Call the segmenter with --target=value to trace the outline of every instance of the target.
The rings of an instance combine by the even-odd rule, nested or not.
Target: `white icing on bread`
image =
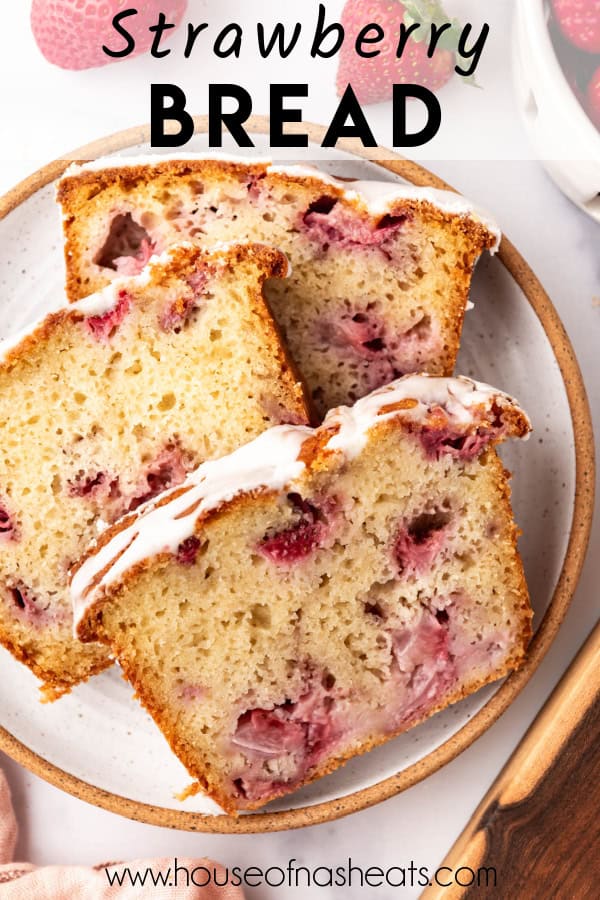
[[[146,558],[167,550],[173,552],[188,537],[193,534],[195,522],[201,514],[233,499],[236,495],[261,489],[279,490],[299,476],[305,465],[298,458],[304,441],[315,433],[312,429],[301,426],[277,426],[267,431],[245,446],[220,459],[203,464],[191,474],[180,487],[162,496],[174,495],[172,500],[161,506],[152,503],[141,507],[133,522],[86,560],[76,572],[71,583],[75,630],[96,594],[88,591],[88,584],[111,563],[111,567],[97,587],[103,587],[117,580],[130,568]]]
[[[0,340],[0,366],[5,362],[10,354],[41,327],[48,315],[63,310],[80,313],[85,317],[93,317],[102,316],[114,309],[118,303],[120,293],[127,289],[138,290],[148,285],[151,280],[153,271],[165,265],[179,252],[179,248],[194,248],[190,241],[183,241],[158,254],[153,255],[145,268],[139,275],[118,277],[108,285],[95,293],[71,304],[65,298],[61,304],[55,306],[44,315],[39,317],[30,324],[13,335]],[[215,243],[211,248],[213,254],[227,254],[228,250],[237,246],[266,246],[251,240],[234,240]],[[291,265],[287,259],[287,272],[281,277],[289,277],[291,273]]]
[[[490,251],[493,255],[499,248],[502,236],[501,230],[489,212],[456,192],[389,181],[365,180],[342,180],[326,173],[315,166],[306,164],[282,165],[264,157],[248,157],[211,153],[181,154],[149,154],[134,156],[107,157],[87,162],[82,165],[74,164],[66,170],[64,177],[75,177],[84,172],[97,172],[107,169],[141,166],[154,166],[167,162],[214,160],[225,163],[264,167],[267,174],[277,174],[292,178],[308,178],[317,179],[341,191],[346,199],[362,205],[371,216],[383,216],[400,201],[427,202],[448,214],[469,217],[481,223],[496,239]]]
[[[427,413],[435,406],[443,408],[451,423],[466,425],[474,421],[474,411],[480,407],[489,407],[492,402],[500,407],[517,407],[516,401],[503,392],[487,385],[462,376],[454,378],[437,378],[424,375],[412,375],[398,380],[366,396],[350,407],[341,407],[330,412],[323,423],[323,427],[339,426],[339,430],[328,442],[328,449],[342,451],[349,459],[357,456],[365,445],[369,431],[375,424],[401,415],[403,419],[416,423],[422,422]],[[407,400],[415,401],[414,406],[405,406],[400,413],[398,409],[385,410]]]
[[[126,572],[144,560],[163,552],[175,553],[181,543],[194,534],[195,524],[201,515],[242,494],[259,490],[274,491],[289,490],[292,482],[302,474],[306,464],[300,459],[305,441],[331,432],[322,449],[344,454],[350,460],[360,453],[372,428],[385,421],[398,418],[418,426],[438,407],[444,410],[449,426],[463,427],[481,422],[483,416],[495,408],[510,410],[524,419],[521,437],[532,428],[527,417],[512,398],[490,386],[467,378],[438,378],[414,374],[400,379],[358,401],[352,408],[341,407],[330,412],[319,429],[296,426],[282,426],[271,429],[227,457],[203,464],[188,476],[180,487],[141,507],[109,541],[91,552],[74,574],[71,587],[76,632],[86,613],[105,588],[121,579]]]

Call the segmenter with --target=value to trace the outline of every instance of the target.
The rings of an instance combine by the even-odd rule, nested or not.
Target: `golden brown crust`
[[[152,177],[168,176],[177,178],[200,173],[206,176],[217,178],[227,175],[242,181],[253,175],[258,177],[266,175],[267,165],[260,162],[250,164],[233,161],[213,159],[184,160],[162,159],[157,155],[157,161],[150,166],[142,164],[110,166],[110,159],[105,168],[91,169],[82,168],[75,174],[65,176],[58,182],[57,197],[62,206],[67,206],[73,201],[73,190],[78,194],[81,187],[87,188],[85,195],[85,203],[95,198],[102,191],[117,184],[124,190],[130,190],[137,185],[148,181],[150,168]],[[81,166],[85,166],[86,161],[80,161]]]
[[[21,663],[27,666],[42,683],[40,689],[44,702],[52,702],[70,692],[74,685],[85,681],[94,675],[99,674],[112,664],[112,660],[107,658],[105,653],[97,652],[97,659],[93,664],[86,660],[85,670],[79,673],[70,668],[68,677],[65,676],[65,671],[43,665],[39,661],[37,656],[29,652],[27,646],[16,641],[15,636],[4,629],[0,622],[0,644],[16,659]],[[88,648],[91,656],[95,648]]]
[[[57,187],[57,199],[68,217],[81,211],[81,205],[89,202],[105,190],[117,186],[126,193],[152,179],[164,177],[178,178],[194,175],[217,179],[228,176],[244,183],[252,177],[266,179],[285,186],[298,185],[305,187],[309,192],[330,195],[355,209],[366,212],[360,201],[347,197],[346,186],[352,187],[352,179],[345,180],[345,186],[326,182],[305,172],[297,175],[268,172],[268,163],[241,163],[233,161],[209,159],[189,160],[161,160],[157,156],[157,162],[149,166],[145,164],[111,167],[109,160],[106,167],[101,169],[82,169],[75,174],[63,176]],[[404,199],[390,208],[390,215],[426,210],[431,219],[440,223],[456,222],[459,230],[483,250],[492,248],[496,242],[496,236],[481,222],[471,216],[448,213],[427,200]],[[382,219],[382,214],[370,218]]]
[[[349,748],[347,752],[331,758],[308,774],[306,778],[294,786],[295,791],[332,773],[355,757],[362,755],[386,743],[425,721],[436,713],[460,701],[486,685],[505,677],[512,671],[518,671],[524,664],[531,635],[531,612],[528,602],[527,588],[523,579],[525,611],[521,624],[520,635],[503,667],[486,677],[467,682],[459,689],[449,693],[442,701],[424,715],[412,721],[393,732],[378,735],[364,741],[357,747]],[[135,696],[158,725],[173,752],[184,765],[195,783],[187,789],[179,799],[184,799],[192,793],[203,792],[221,806],[226,813],[237,816],[241,813],[234,805],[230,796],[220,789],[218,784],[212,784],[207,772],[199,768],[197,755],[191,751],[187,743],[179,738],[177,730],[163,709],[156,704],[150,694],[146,691],[144,682],[138,678],[136,670],[121,660],[124,675],[134,689]],[[244,810],[250,812],[261,808],[290,791],[280,790],[267,798],[244,806]],[[97,639],[112,647],[113,641],[99,629]]]
[[[58,183],[57,198],[63,209],[67,282],[66,289],[69,300],[73,301],[90,292],[84,289],[82,270],[84,251],[79,245],[77,224],[80,217],[85,220],[87,204],[105,194],[115,199],[153,181],[168,183],[177,179],[189,177],[219,181],[226,179],[243,183],[253,179],[263,179],[266,186],[270,184],[281,187],[292,186],[306,190],[307,202],[324,195],[333,197],[345,206],[374,221],[380,221],[384,216],[370,214],[359,200],[347,196],[345,187],[323,182],[320,178],[303,173],[296,176],[289,173],[268,172],[268,164],[258,162],[252,164],[210,159],[188,160],[171,160],[158,160],[150,166],[143,164],[110,167],[94,170],[83,169],[75,174],[67,175]],[[390,215],[422,213],[434,228],[451,227],[463,238],[468,249],[463,267],[454,272],[462,293],[466,298],[473,266],[483,251],[494,247],[497,237],[481,222],[472,216],[449,213],[426,200],[406,199],[391,207]],[[447,356],[452,359],[452,366],[448,365],[437,374],[450,374],[457,351],[465,304],[452,311],[449,326],[456,335],[456,345],[448,347]]]
[[[24,336],[20,342],[6,351],[0,359],[0,370],[8,371],[21,361],[21,359],[47,340],[52,333],[66,321],[74,315],[72,310],[65,308],[46,316],[40,324]]]

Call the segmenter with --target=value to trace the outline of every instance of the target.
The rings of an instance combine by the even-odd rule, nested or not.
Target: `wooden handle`
[[[475,871],[486,866],[496,869],[496,889],[476,877],[471,887],[432,885],[423,892],[420,900],[452,900],[490,897],[507,898],[583,900],[600,897],[600,626],[599,622],[480,805],[442,864],[454,872],[463,866]],[[458,876],[467,885],[472,875],[467,870]],[[443,881],[451,881],[451,875],[444,870]]]

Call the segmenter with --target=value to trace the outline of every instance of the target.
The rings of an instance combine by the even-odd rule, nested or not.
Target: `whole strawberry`
[[[598,67],[589,84],[587,91],[587,101],[586,106],[588,114],[600,132],[600,67]]]
[[[565,36],[573,45],[582,50],[592,53],[600,53],[600,0],[552,0],[552,4],[555,18]]]
[[[164,12],[168,23],[179,26],[187,7],[187,0],[143,0],[127,7],[122,0],[33,0],[31,11],[31,23],[34,36],[40,50],[48,61],[64,69],[78,70],[102,66],[116,60],[103,52],[102,45],[117,50],[125,48],[125,39],[112,26],[114,16],[128,8],[137,9],[137,15],[131,15],[121,21],[121,26],[135,38],[136,46],[130,56],[137,56],[149,50],[156,35],[147,29],[157,23],[159,13]],[[164,34],[169,35],[174,31],[170,29]]]
[[[448,82],[452,76],[455,64],[455,54],[449,49],[437,48],[431,60],[427,55],[430,26],[433,21],[439,23],[449,21],[437,0],[412,0],[405,2],[398,0],[347,0],[342,13],[341,22],[346,32],[346,39],[342,48],[336,83],[338,95],[342,95],[348,84],[351,84],[361,105],[391,100],[394,83],[405,83],[420,84],[435,92]],[[364,58],[357,54],[355,47],[357,37],[362,28],[374,22],[384,28],[385,38],[380,43],[363,45],[368,52],[380,51],[380,55],[370,58]],[[407,27],[414,21],[419,21],[423,26],[409,38],[400,59],[396,55],[400,26],[403,21]],[[447,31],[444,42],[452,42],[451,34]]]

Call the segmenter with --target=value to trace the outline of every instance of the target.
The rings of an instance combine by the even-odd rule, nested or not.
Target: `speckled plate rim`
[[[226,815],[214,816],[146,804],[105,791],[74,776],[45,760],[0,726],[0,749],[35,774],[57,787],[84,801],[134,820],[159,826],[189,831],[220,833],[263,833],[310,826],[333,820],[374,805],[403,791],[429,776],[454,759],[477,739],[501,716],[532,676],[549,648],[564,618],[580,576],[591,532],[595,484],[595,454],[591,416],[582,375],[572,346],[556,310],[535,274],[507,238],[503,238],[498,258],[524,293],[541,324],[551,346],[560,369],[570,409],[575,448],[575,495],[569,540],[560,575],[551,602],[533,638],[526,663],[522,670],[509,676],[483,708],[451,738],[417,762],[396,774],[368,787],[334,800],[284,811],[251,814],[235,817]],[[57,160],[40,169],[0,198],[0,220],[39,190],[60,177],[72,160],[90,160],[149,141],[149,126],[140,126],[123,131],[91,143],[70,154],[68,159]],[[423,167],[383,148],[364,148],[359,141],[348,139],[339,142],[338,149],[374,163],[417,185],[453,190],[449,185]],[[320,145],[326,132],[322,126],[299,122],[289,126],[289,130],[308,133],[311,141]],[[264,117],[252,117],[245,125],[251,133],[269,133],[269,120]],[[196,133],[207,133],[207,116],[195,118]]]

